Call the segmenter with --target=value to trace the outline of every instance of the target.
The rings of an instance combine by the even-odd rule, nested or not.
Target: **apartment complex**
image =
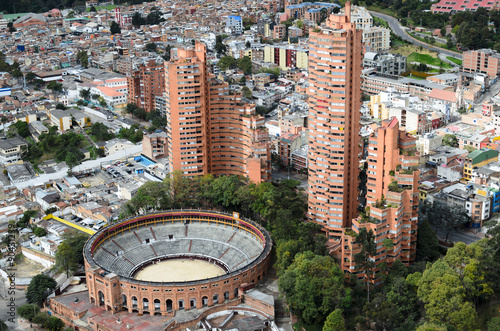
[[[479,50],[475,50],[469,51],[463,53],[463,60],[461,70],[465,72],[472,73],[482,73],[487,75],[493,78],[498,76],[500,72],[500,55],[495,50],[487,49],[483,49]]]
[[[355,271],[354,256],[360,249],[359,244],[355,243],[355,237],[361,228],[373,231],[377,245],[377,254],[371,258],[375,260],[376,266],[374,272],[369,276],[371,281],[378,282],[376,274],[381,263],[385,262],[390,266],[397,258],[407,265],[415,260],[418,222],[419,188],[418,182],[420,173],[418,169],[419,159],[416,150],[416,138],[399,129],[399,121],[395,118],[383,121],[381,126],[369,137],[367,179],[367,207],[353,223],[352,230],[346,231],[342,245],[343,255],[342,261],[343,269],[347,272],[355,274],[360,278],[364,278],[364,271]],[[383,245],[382,242],[386,239],[392,240],[392,245]]]
[[[309,116],[309,219],[323,226],[329,241],[338,243],[342,238],[344,229],[350,227],[353,219],[357,216],[359,160],[361,151],[359,134],[360,128],[362,50],[362,32],[356,28],[355,24],[350,22],[350,2],[346,2],[346,15],[331,15],[326,22],[326,26],[318,32],[310,31],[309,88],[308,92]]]
[[[319,2],[304,2],[299,4],[289,5],[285,7],[285,13],[287,17],[293,19],[304,19],[316,22],[320,21],[322,17],[322,11],[326,10],[326,14],[329,14],[333,12],[335,8],[341,8],[338,4],[333,3]]]
[[[128,97],[127,99],[128,103],[132,103],[144,109],[149,112],[155,109],[155,96],[161,96],[165,90],[165,80],[163,59],[159,58],[150,58],[138,64],[134,63],[132,71],[127,74]]]
[[[270,164],[271,158],[267,132],[264,128],[264,118],[255,114],[255,105],[245,103],[240,94],[230,93],[228,84],[217,80],[207,71],[206,46],[197,42],[194,47],[179,48],[177,57],[165,63],[165,93],[163,99],[168,124],[167,137],[169,172],[179,170],[186,176],[197,176],[209,173],[216,175],[235,174],[245,176],[255,182],[270,180]]]
[[[395,54],[381,54],[373,52],[366,52],[364,56],[363,63],[364,68],[375,68],[377,73],[387,75],[398,76],[407,71],[406,57],[401,55]]]
[[[300,46],[287,44],[288,45],[266,45],[264,48],[264,62],[269,63],[274,63],[278,65],[282,70],[287,70],[291,68],[295,68],[306,69],[308,68],[309,56],[308,57],[309,50],[305,48]]]
[[[390,29],[385,28],[376,26],[373,25],[373,20],[367,9],[363,7],[357,6],[351,6],[351,23],[355,24],[357,29],[361,29],[363,31],[362,36],[363,42],[367,49],[373,52],[379,52],[390,48]]]

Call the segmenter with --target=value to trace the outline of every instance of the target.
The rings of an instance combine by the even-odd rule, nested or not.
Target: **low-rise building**
[[[20,161],[22,157],[22,153],[27,150],[28,145],[25,141],[19,138],[8,138],[10,139],[0,140],[0,163],[4,166],[10,163]]]
[[[364,68],[375,68],[377,72],[381,74],[398,76],[407,71],[406,57],[401,55],[395,54],[382,54],[374,52],[367,52],[364,54],[363,65]]]
[[[142,148],[142,153],[149,158],[153,160],[157,160],[168,156],[167,141],[167,134],[162,131],[143,135]]]
[[[467,181],[471,180],[473,168],[477,167],[481,167],[488,164],[492,162],[498,161],[498,156],[499,152],[495,150],[486,149],[484,150],[476,150],[470,153],[466,158],[464,164],[464,177]]]

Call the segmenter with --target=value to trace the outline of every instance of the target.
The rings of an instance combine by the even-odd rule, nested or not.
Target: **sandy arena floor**
[[[154,265],[150,265],[137,273],[134,278],[138,280],[142,280],[162,282],[166,282],[189,281],[214,277],[225,274],[224,270],[213,264],[199,260],[178,259],[174,260],[167,260]]]

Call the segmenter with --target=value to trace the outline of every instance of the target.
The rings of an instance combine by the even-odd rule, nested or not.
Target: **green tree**
[[[7,27],[10,33],[12,33],[16,31],[16,29],[13,24],[13,22],[8,22],[7,25]]]
[[[460,206],[451,206],[451,207],[444,203],[436,201],[431,205],[422,205],[420,209],[422,215],[426,217],[426,218],[435,229],[437,232],[437,229],[441,229],[445,230],[446,234],[445,239],[447,242],[449,233],[454,229],[461,227],[469,222],[470,222],[470,217],[464,207]]]
[[[329,314],[324,325],[322,330],[325,331],[346,331],[344,318],[341,309],[335,309],[334,311]]]
[[[432,229],[430,224],[428,220],[424,219],[420,225],[418,230],[417,237],[417,260],[424,261],[429,261],[433,262],[439,258],[439,245],[437,237],[435,233]]]
[[[490,297],[494,294],[493,285],[489,280],[487,274],[491,268],[490,262],[487,256],[488,252],[488,248],[487,240],[482,240],[468,246],[462,242],[457,243],[447,251],[446,255],[443,259],[459,276],[466,290],[466,298],[478,306],[479,300]]]
[[[489,321],[487,323],[487,331],[500,331],[500,317],[494,317]]]
[[[48,318],[44,325],[47,330],[52,331],[59,331],[63,330],[64,326],[65,326],[63,321],[61,319],[54,316],[52,316]]]
[[[100,96],[98,99],[99,103],[101,107],[107,107],[108,104],[107,103],[104,98],[105,97]]]
[[[55,92],[62,92],[63,90],[63,85],[60,83],[56,81],[52,81],[47,84],[47,88]]]
[[[74,153],[70,152],[66,152],[65,155],[65,161],[69,169],[75,168],[74,167],[79,164],[79,160],[77,158]]]
[[[30,73],[27,73],[25,77],[27,82],[32,82],[36,77],[36,75],[32,72],[28,72]]]
[[[71,272],[75,272],[78,267],[75,258],[75,252],[73,248],[64,240],[58,247],[55,257],[56,259],[55,268],[60,271],[64,271],[69,278]]]
[[[370,302],[370,283],[373,276],[373,271],[375,266],[375,262],[371,258],[376,255],[377,250],[377,246],[375,242],[375,238],[374,234],[372,230],[368,231],[364,228],[361,228],[356,238],[355,242],[360,245],[360,251],[354,255],[354,259],[356,264],[356,268],[363,271],[364,277],[366,283],[367,289],[367,301]]]
[[[65,105],[61,103],[59,103],[56,105],[56,109],[65,110],[67,109]]]
[[[110,29],[110,33],[113,35],[122,33],[121,32],[121,28],[119,24],[115,21],[114,20],[111,24]]]
[[[17,121],[14,126],[17,130],[17,132],[21,137],[25,138],[31,135],[30,131],[29,130],[28,123],[23,121]]]
[[[145,20],[139,12],[134,12],[134,13],[132,17],[132,24],[135,28],[139,28],[140,26],[145,24],[146,22]]]
[[[47,276],[43,274],[38,274],[32,278],[26,292],[26,297],[28,302],[32,303],[41,304],[47,295],[48,295],[47,290],[51,291],[55,289],[57,285],[56,281],[51,277]]]
[[[40,227],[36,227],[34,231],[35,235],[38,237],[42,237],[46,235],[47,233],[47,232],[44,228]]]
[[[243,70],[245,74],[251,74],[252,72],[252,63],[250,57],[246,56],[243,57],[237,60],[237,65],[239,69]]]
[[[237,63],[236,59],[230,56],[223,56],[219,61],[217,65],[218,66],[220,70],[225,71],[236,67]]]
[[[114,138],[114,134],[110,133],[108,127],[102,123],[98,122],[92,124],[92,126],[90,130],[90,135],[91,135],[98,141],[107,141],[113,138]]]
[[[417,328],[416,331],[448,331],[448,328],[442,324],[425,322],[425,323]]]
[[[79,51],[78,51],[76,55],[77,58],[79,63],[85,68],[88,68],[88,56],[87,51],[83,50]]]
[[[170,61],[171,56],[171,52],[172,46],[168,44],[165,48],[165,50],[164,57],[165,61]]]
[[[350,290],[344,287],[344,275],[333,259],[328,256],[320,256],[310,252],[304,252],[296,255],[293,263],[279,279],[279,288],[286,293],[286,301],[296,316],[303,320],[308,325],[313,325],[322,324],[330,312],[338,308],[345,309],[349,307],[351,302]]]
[[[252,91],[246,86],[245,85],[242,89],[242,93],[243,97],[250,99],[252,98]]]
[[[91,94],[90,89],[81,89],[79,93],[79,97],[83,99],[84,100],[88,100],[86,101],[90,100]]]
[[[40,312],[39,307],[35,304],[26,304],[17,308],[17,313],[22,317],[28,320],[32,320],[33,317]]]
[[[475,324],[476,314],[473,305],[465,300],[466,295],[464,286],[456,272],[443,261],[437,261],[431,265],[429,264],[418,282],[418,297],[425,303],[426,316],[431,322],[446,323],[450,324],[459,330],[471,330]]]
[[[146,23],[149,25],[157,25],[161,23],[162,21],[166,21],[162,18],[162,14],[157,7],[152,7],[149,14],[147,15],[146,19]]]
[[[91,12],[97,12],[96,8],[94,7],[96,6],[91,6],[90,10],[88,11]]]
[[[453,147],[458,147],[458,140],[456,136],[452,134],[445,134],[443,137],[442,144],[445,145]]]
[[[36,314],[34,318],[32,320],[33,323],[38,324],[42,326],[44,326],[46,322],[50,316],[45,312],[41,312],[37,314]]]
[[[145,49],[150,52],[156,52],[157,46],[154,42],[149,42],[151,43],[146,44]]]
[[[79,231],[74,230],[67,232],[62,235],[63,242],[65,242],[72,248],[74,257],[74,263],[78,265],[79,267],[83,267],[84,263],[83,252],[83,248],[85,244],[89,237],[88,235]]]

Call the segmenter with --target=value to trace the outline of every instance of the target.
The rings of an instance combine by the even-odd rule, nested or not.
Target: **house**
[[[23,140],[19,138],[9,138],[11,139],[0,140],[0,164],[4,165],[21,160],[22,154],[28,147],[27,143]]]
[[[105,144],[104,148],[107,155],[111,155],[119,151],[127,149],[127,148],[135,146],[135,144],[125,139],[123,139],[116,138],[110,140]]]
[[[464,164],[464,178],[467,180],[471,180],[472,172],[475,167],[481,167],[495,161],[498,161],[498,156],[499,152],[495,150],[482,149],[484,150],[476,150],[470,153],[466,158]]]

